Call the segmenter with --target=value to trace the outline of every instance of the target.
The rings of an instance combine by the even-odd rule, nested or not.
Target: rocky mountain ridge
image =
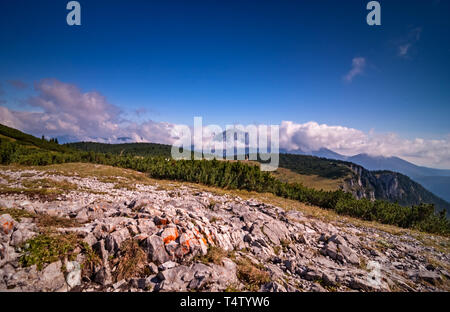
[[[371,155],[364,153],[351,156],[345,156],[325,148],[317,149],[319,150],[306,152],[300,149],[292,151],[284,150],[281,152],[304,155],[309,155],[326,158],[332,160],[337,160],[349,162],[362,166],[368,170],[375,171],[382,171],[386,170],[400,173],[407,176],[420,184],[434,194],[450,203],[450,170],[430,168],[416,165],[398,157],[393,156],[389,157]]]
[[[352,194],[358,199],[362,198],[384,200],[391,202],[397,202],[404,206],[417,205],[423,203],[434,204],[437,211],[445,210],[450,212],[450,203],[449,203],[430,192],[421,185],[412,180],[407,176],[400,173],[389,171],[372,171],[368,170],[362,166],[351,162],[316,157],[312,156],[291,154],[280,154],[280,167],[285,168],[302,175],[314,175],[334,181],[338,181],[341,189]]]
[[[450,256],[447,251],[425,244],[410,234],[396,235],[375,227],[356,225],[345,220],[326,221],[294,209],[289,210],[254,199],[245,199],[232,194],[219,194],[191,185],[176,184],[142,183],[137,179],[133,185],[110,182],[119,177],[100,178],[33,169],[3,169],[0,184],[8,182],[10,189],[44,180],[67,186],[64,192],[44,196],[22,192],[3,192],[0,198],[2,229],[0,251],[0,290],[9,291],[255,291],[435,291],[448,290]],[[52,247],[54,242],[47,237],[56,237],[63,242],[68,236],[77,240],[69,253],[59,255],[40,267],[34,256],[42,242]],[[449,246],[446,238],[426,234],[428,238],[440,245]]]
[[[358,199],[365,198],[372,200],[379,199],[391,202],[397,202],[403,206],[418,205],[421,203],[431,203],[435,205],[438,211],[445,209],[449,214],[449,208],[450,204],[444,200],[427,191],[423,186],[404,175],[396,172],[388,171],[370,171],[359,165],[348,163],[348,167],[352,173],[345,179],[341,187],[344,191],[349,192]]]

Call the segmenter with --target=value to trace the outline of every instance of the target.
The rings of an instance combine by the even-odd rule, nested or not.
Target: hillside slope
[[[16,129],[0,124],[0,140],[4,140],[10,142],[14,142],[23,146],[30,148],[34,148],[52,151],[67,152],[71,150],[70,148],[63,145],[59,145],[58,143],[49,141],[44,139],[40,139],[28,134],[22,132]]]
[[[401,173],[411,178],[422,185],[428,190],[447,201],[450,201],[450,170],[434,169],[415,165],[397,157],[392,157],[372,156],[365,154],[360,154],[346,159],[360,165],[370,170],[387,170]]]
[[[344,181],[339,185],[344,191],[352,193],[357,198],[379,199],[393,202],[397,202],[403,205],[414,205],[422,202],[434,204],[438,210],[445,209],[449,215],[450,209],[450,204],[427,190],[418,183],[403,174],[389,171],[370,171],[359,165],[345,161],[333,160],[311,156],[292,154],[280,154],[280,167],[286,168],[294,172],[304,175],[314,175],[333,180],[340,179]]]
[[[307,155],[330,159],[350,162],[354,163],[372,171],[382,171],[386,170],[400,173],[409,177],[413,180],[419,183],[429,191],[448,202],[450,202],[450,170],[437,169],[418,166],[414,164],[397,157],[392,157],[376,156],[365,154],[359,154],[352,156],[345,156],[324,148],[314,151],[305,152],[300,149],[293,151],[283,151],[283,153]]]
[[[171,146],[162,144],[150,143],[134,143],[112,144],[101,143],[91,142],[77,142],[75,143],[68,143],[63,145],[65,146],[84,151],[92,151],[102,153],[110,153],[120,155],[126,155],[149,156],[159,156],[170,157],[171,153]]]
[[[74,163],[69,164],[35,167],[1,166],[0,184],[8,183],[10,190],[0,193],[0,219],[10,225],[0,232],[0,291],[276,291],[288,292],[305,291],[449,291],[450,261],[448,256],[449,238],[441,237],[362,221],[337,215],[332,212],[266,194],[222,190],[193,184],[154,180],[139,172],[100,165]],[[45,193],[37,186],[47,184]]]

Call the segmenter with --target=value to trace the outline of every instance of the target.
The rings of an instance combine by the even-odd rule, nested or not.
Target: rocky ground
[[[356,224],[347,219],[328,221],[314,217],[298,209],[289,210],[253,199],[246,199],[233,194],[216,193],[205,188],[177,183],[159,182],[103,175],[93,176],[67,172],[26,168],[1,167],[0,180],[0,291],[279,291],[449,291],[449,266],[448,239],[427,235],[428,244],[406,230],[399,235],[376,226]]]

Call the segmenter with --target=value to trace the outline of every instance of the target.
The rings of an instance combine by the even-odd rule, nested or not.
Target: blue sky
[[[366,1],[96,1],[80,1],[82,25],[69,27],[66,23],[66,1],[32,1],[17,0],[0,2],[0,94],[0,104],[12,111],[43,111],[39,105],[30,105],[29,97],[40,96],[35,84],[45,78],[51,78],[77,87],[83,92],[95,91],[102,95],[108,103],[122,110],[121,118],[138,123],[147,121],[192,124],[194,116],[203,116],[204,124],[254,123],[279,124],[286,120],[300,124],[312,121],[323,124],[353,128],[368,133],[372,129],[378,133],[392,132],[409,141],[417,138],[447,140],[450,133],[450,17],[450,1],[380,1],[382,26],[367,26],[366,21]],[[346,79],[356,58],[364,61],[352,79]],[[25,83],[27,88],[17,87],[17,81]]]

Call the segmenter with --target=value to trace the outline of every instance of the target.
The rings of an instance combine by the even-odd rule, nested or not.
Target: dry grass
[[[4,180],[8,183],[14,183],[14,179],[13,179],[8,175],[4,174],[0,172],[0,178]]]
[[[46,215],[44,214],[40,214],[36,216],[36,223],[39,227],[47,229],[52,228],[64,228],[79,227],[82,225],[77,220],[73,219],[59,217]]]
[[[52,201],[56,200],[58,196],[63,194],[64,192],[60,190],[56,189],[36,188],[11,187],[4,184],[0,184],[0,195],[5,195],[22,194],[28,197],[45,201]]]
[[[200,255],[194,258],[194,261],[198,261],[203,263],[205,264],[212,263],[216,264],[221,265],[224,258],[228,256],[228,252],[219,247],[209,245],[211,246],[208,247],[208,251],[206,255]]]
[[[12,218],[18,222],[20,222],[22,218],[34,218],[36,215],[33,213],[31,213],[23,209],[13,208],[6,208],[0,207],[0,215],[5,214],[9,214]]]
[[[125,189],[130,191],[134,191],[138,189],[136,187],[131,181],[127,182],[121,181],[122,182],[118,182],[114,185],[114,189]]]
[[[3,140],[6,140],[11,142],[15,142],[16,140],[17,139],[13,138],[0,134],[0,138]]]
[[[300,183],[307,187],[319,190],[321,189],[327,191],[333,191],[338,190],[343,183],[343,179],[329,179],[315,175],[305,175],[294,172],[288,169],[282,168],[278,168],[277,170],[271,173],[274,177],[283,182],[294,183]]]
[[[21,173],[21,178],[27,178],[34,177],[35,175],[34,173],[28,172],[23,172],[25,173]]]
[[[4,208],[0,207],[0,215],[4,214],[8,214],[16,221],[20,222],[22,218],[33,218],[39,227],[48,231],[53,228],[65,228],[78,227],[83,225],[74,219],[64,218],[42,214],[37,214],[29,212],[24,209],[14,208]]]
[[[129,239],[123,243],[119,252],[120,254],[119,261],[117,266],[116,275],[116,280],[119,281],[123,279],[126,279],[143,274],[145,270],[145,266],[147,262],[147,257],[144,251],[135,240]]]
[[[29,197],[38,199],[43,200],[51,201],[55,200],[58,196],[69,192],[78,189],[77,185],[76,185],[65,180],[59,181],[47,178],[42,179],[38,179],[22,178],[25,174],[21,174],[20,186],[13,186],[2,184],[0,184],[0,194],[10,195],[11,194],[23,194]],[[7,183],[18,182],[16,181],[11,181],[11,178],[9,178]]]
[[[72,183],[65,180],[60,181],[51,179],[49,178],[45,178],[41,179],[25,179],[21,181],[22,186],[28,189],[55,189],[66,192],[79,189],[77,185]]]
[[[262,268],[257,266],[248,259],[244,258],[237,261],[237,276],[240,281],[246,285],[246,289],[250,291],[259,291],[260,286],[270,281],[270,277],[268,273],[262,270]]]

